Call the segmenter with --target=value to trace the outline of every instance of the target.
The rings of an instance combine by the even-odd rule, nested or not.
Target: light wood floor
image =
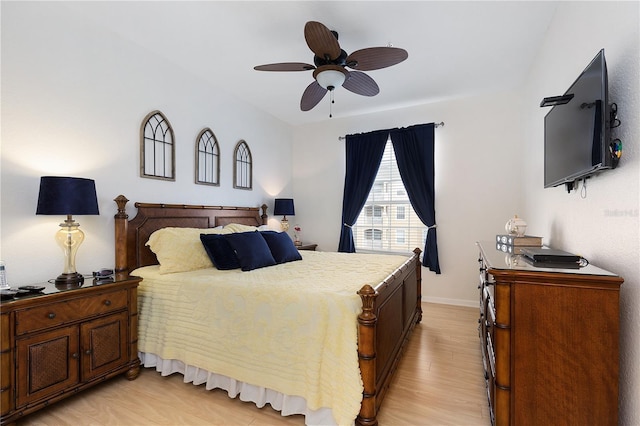
[[[410,342],[383,403],[378,419],[381,426],[394,425],[489,425],[488,413],[477,330],[478,309],[436,304],[423,303],[423,319],[413,332]],[[131,382],[120,376],[29,416],[22,420],[19,425],[40,425],[45,426],[122,425],[131,426],[156,425],[304,425],[304,418],[300,416],[283,417],[268,405],[260,410],[253,404],[229,398],[223,390],[206,391],[204,387],[184,383],[180,374],[162,377],[152,369],[142,369],[140,376]]]

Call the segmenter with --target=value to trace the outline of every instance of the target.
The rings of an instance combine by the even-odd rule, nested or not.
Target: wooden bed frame
[[[358,349],[359,363],[364,389],[360,412],[355,420],[356,425],[373,426],[378,424],[377,415],[383,398],[388,388],[412,329],[422,320],[421,297],[421,264],[419,257],[421,250],[416,248],[412,257],[383,281],[375,286],[365,285],[358,291],[362,301],[362,312],[358,317]],[[128,199],[121,194],[115,199],[118,209],[115,219],[115,267],[118,274],[126,275],[137,267],[158,264],[155,256],[145,244],[153,231],[165,227],[209,228],[234,223],[257,226],[267,223],[266,204],[262,208],[136,203],[137,215],[129,222],[125,207]]]

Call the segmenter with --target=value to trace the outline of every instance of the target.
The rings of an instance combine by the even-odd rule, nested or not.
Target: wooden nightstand
[[[315,251],[317,246],[317,244],[304,244],[302,245],[296,246],[298,250],[304,250]]]
[[[0,379],[0,423],[4,425],[15,422],[24,416],[114,376],[124,373],[129,380],[135,379],[141,370],[137,352],[137,289],[141,277],[117,277],[115,282],[94,285],[90,279],[80,288],[60,291],[54,284],[44,283],[42,292],[2,302],[0,306],[0,358],[2,375]]]

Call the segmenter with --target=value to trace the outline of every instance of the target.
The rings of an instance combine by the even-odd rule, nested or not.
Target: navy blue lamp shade
[[[282,216],[291,215],[291,216],[295,215],[294,200],[289,198],[279,198],[275,200],[274,211],[274,215],[284,215]]]
[[[289,228],[289,224],[286,215],[295,215],[294,200],[290,198],[276,198],[274,205],[274,215],[283,215],[283,219],[281,221],[281,228],[285,233]]]
[[[43,215],[98,215],[99,211],[94,180],[82,178],[68,177],[45,176],[41,177],[39,194],[36,214]]]
[[[84,234],[79,228],[79,224],[73,220],[72,215],[99,215],[95,184],[91,179],[68,177],[45,176],[41,178],[36,215],[66,215],[66,220],[60,224],[60,228],[56,234],[55,238],[63,251],[65,258],[64,272],[55,279],[56,287],[66,289],[80,287],[84,281],[84,276],[76,271],[75,258],[78,247],[84,241]]]

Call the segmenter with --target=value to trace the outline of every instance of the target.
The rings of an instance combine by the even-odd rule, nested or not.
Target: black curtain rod
[[[435,123],[434,126],[436,128],[440,127],[444,127],[445,123],[443,122],[439,122],[441,123]],[[338,139],[339,140],[341,141],[346,139],[346,137],[344,136],[339,136]]]

